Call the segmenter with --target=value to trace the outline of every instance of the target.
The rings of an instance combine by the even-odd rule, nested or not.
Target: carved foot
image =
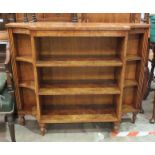
[[[114,122],[114,125],[113,132],[119,132],[120,126],[120,122]]]
[[[40,132],[42,136],[44,136],[46,131],[45,126],[45,124],[40,124]]]
[[[133,112],[132,121],[132,123],[135,123],[137,116],[137,112]]]
[[[151,118],[149,122],[152,124],[155,124],[155,118]]]
[[[19,116],[19,124],[24,126],[25,124],[25,117],[23,116]]]

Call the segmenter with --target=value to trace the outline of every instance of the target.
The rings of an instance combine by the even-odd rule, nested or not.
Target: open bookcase
[[[45,123],[74,123],[78,122],[82,123],[87,122],[113,122],[115,131],[119,130],[119,125],[121,121],[122,115],[129,112],[133,113],[133,122],[135,121],[136,115],[140,108],[140,104],[142,100],[142,87],[144,75],[144,68],[146,61],[148,24],[112,24],[90,23],[25,23],[7,24],[11,45],[13,74],[15,85],[16,100],[21,124],[24,123],[24,117],[26,114],[30,114],[36,117],[40,126],[41,133],[45,134]]]

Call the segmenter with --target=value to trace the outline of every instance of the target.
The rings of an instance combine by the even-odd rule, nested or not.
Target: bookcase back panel
[[[19,56],[32,56],[31,41],[30,35],[22,34],[14,34],[15,45],[16,51],[16,55]]]
[[[18,62],[17,65],[18,70],[18,74],[19,82],[25,82],[34,81],[34,75],[33,68],[32,64],[23,62]]]
[[[43,112],[42,110],[42,115],[52,114],[63,114],[67,115],[67,114],[71,115],[78,114],[99,114],[115,112],[115,108],[116,104],[114,102],[114,96],[110,95],[109,96],[101,95],[80,95],[76,95],[74,96],[40,96],[40,101],[42,106]]]
[[[141,50],[140,52],[141,48],[141,45],[142,41],[141,43],[142,35],[140,34],[130,34],[129,37],[127,51],[127,55],[132,55],[141,56]]]
[[[120,51],[118,49],[118,42],[119,38],[113,37],[52,37],[45,37],[41,38],[37,38],[36,40],[38,47],[38,59],[49,59],[50,57],[57,56],[67,57],[68,56],[74,56],[79,58],[83,56],[93,57],[94,56],[108,56],[113,58],[118,56]]]
[[[65,115],[82,115],[80,116],[87,114],[85,115],[95,114],[99,115],[100,114],[111,114],[111,113],[115,114],[115,110],[114,106],[97,105],[72,105],[74,106],[70,105],[61,105],[57,106],[50,106],[50,109],[49,106],[47,108],[43,106],[42,109],[43,109],[42,113],[42,117],[44,115],[50,116],[55,115],[59,115],[59,116],[63,115],[67,116]],[[79,121],[77,120],[76,120],[77,122]]]
[[[72,20],[72,14],[70,13],[44,13],[43,17],[44,15],[44,18],[45,21],[60,22],[71,22]]]
[[[94,105],[101,104],[108,104],[113,105],[114,103],[113,104],[114,99],[114,95],[74,95],[70,96],[68,95],[54,96],[50,96],[46,95],[48,96],[40,96],[41,102],[44,105],[87,105],[96,104]]]
[[[137,91],[137,88],[135,87],[127,87],[129,88],[125,88],[123,94],[123,104],[132,105],[132,107],[135,107],[136,103],[135,104],[135,99]]]
[[[87,86],[93,86],[97,85],[101,87],[104,85],[107,86],[113,85],[117,85],[117,73],[119,73],[119,68],[117,69],[113,67],[87,67],[87,70],[86,67],[70,67],[65,68],[61,67],[62,68],[56,67],[52,68],[39,68],[38,71],[39,81],[40,87],[57,87],[64,86],[71,87],[76,86],[74,87],[80,86],[78,87]]]
[[[36,96],[34,91],[26,88],[20,88],[20,96],[22,100],[22,106],[23,110],[27,110],[31,109],[31,111],[33,107],[36,107],[36,97],[34,96]]]
[[[131,17],[130,13],[122,13],[124,14],[120,13],[83,13],[82,16],[82,18],[86,20],[88,22],[95,22],[110,23],[130,23],[131,21],[130,17],[131,19]]]
[[[78,22],[91,22],[112,23],[140,23],[141,19],[141,14],[139,13],[76,13],[78,17]],[[35,14],[38,22],[43,21],[60,22],[71,22],[72,14],[73,13],[37,13]],[[23,22],[24,20],[24,13],[16,13],[16,21],[19,22]],[[32,13],[27,13],[27,14],[29,21],[32,21]]]
[[[131,61],[133,62],[128,62],[126,66],[125,77],[126,80],[137,80],[137,76],[135,75],[139,74],[139,69],[138,71],[140,63],[141,62],[135,61]]]

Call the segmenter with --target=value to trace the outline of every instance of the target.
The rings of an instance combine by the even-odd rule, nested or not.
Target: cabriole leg
[[[40,128],[40,132],[43,137],[45,134],[46,129],[45,128],[45,124],[41,123],[40,125],[39,123]]]
[[[20,125],[23,125],[24,127],[25,123],[25,117],[24,116],[26,115],[20,115],[19,117],[19,121],[18,121]]]
[[[120,122],[114,122],[114,126],[113,131],[115,132],[119,132],[120,126]]]
[[[133,112],[132,121],[132,123],[135,123],[137,116],[137,112]]]
[[[150,119],[150,123],[153,124],[155,123],[155,93],[154,96],[153,107],[153,111],[152,118]]]

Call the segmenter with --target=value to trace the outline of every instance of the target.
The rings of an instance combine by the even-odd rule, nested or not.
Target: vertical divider
[[[40,120],[41,113],[41,109],[40,104],[39,95],[38,90],[39,92],[38,80],[37,65],[36,67],[37,56],[36,45],[34,35],[33,37],[32,33],[30,33],[31,35],[31,39],[32,53],[33,62],[34,74],[34,84],[36,97],[37,107],[37,119]]]
[[[21,110],[22,110],[22,105],[20,96],[19,85],[19,81],[17,71],[17,66],[15,58],[16,58],[16,50],[14,44],[14,39],[12,29],[10,29],[8,30],[9,38],[10,45],[11,59],[12,71],[14,84],[15,88],[15,95],[18,109]]]
[[[126,58],[128,39],[128,32],[126,32],[125,37],[124,36],[122,43],[121,41],[120,49],[121,51],[120,56],[123,64],[121,69],[120,71],[120,75],[117,75],[121,78],[118,78],[118,82],[120,90],[120,92],[121,92],[119,97],[117,99],[117,109],[116,111],[118,119],[120,122],[122,115],[122,109],[123,93],[125,81],[125,72],[126,62]]]

